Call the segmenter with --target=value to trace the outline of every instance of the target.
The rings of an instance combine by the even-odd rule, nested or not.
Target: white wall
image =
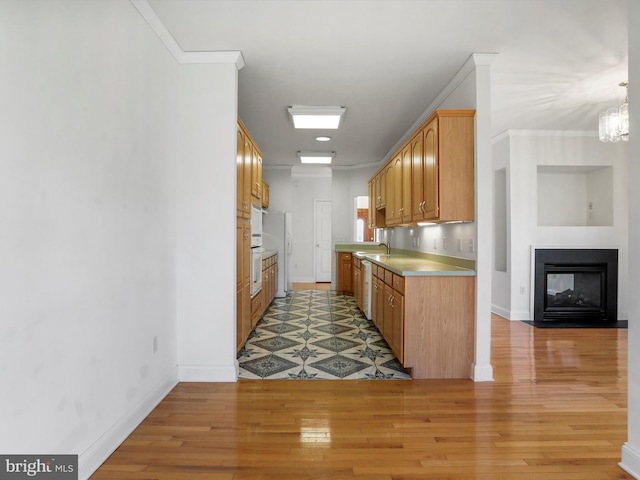
[[[331,179],[332,173],[330,167],[320,166],[293,166],[291,177],[292,193],[292,239],[291,282],[315,282],[314,262],[315,258],[315,241],[314,237],[315,225],[315,200],[331,200]]]
[[[637,294],[640,283],[640,251],[635,248],[629,251],[629,291],[634,293],[629,296],[628,309],[629,315],[628,348],[628,441],[623,447],[621,465],[636,478],[640,479],[640,347],[640,298]],[[628,182],[629,188],[629,245],[640,245],[640,191],[636,188],[640,181],[640,103],[636,100],[640,98],[638,85],[640,85],[640,32],[636,27],[640,22],[640,2],[629,2],[629,63],[630,109],[629,174]]]
[[[293,198],[291,176],[291,167],[271,167],[263,166],[263,179],[269,184],[270,190],[270,198],[268,211],[283,211],[292,212]]]
[[[223,254],[235,246],[236,157],[237,101],[237,70],[234,64],[209,65],[195,64],[180,66],[180,148],[176,158],[180,160],[177,169],[177,284],[178,361],[181,381],[236,381],[237,371],[235,332],[235,274],[236,264],[235,255]]]
[[[493,291],[493,311],[513,320],[531,320],[534,314],[530,310],[532,289],[531,280],[531,246],[562,247],[619,248],[619,280],[618,315],[620,319],[627,319],[628,266],[628,248],[627,239],[628,225],[627,144],[606,144],[599,142],[598,137],[588,132],[551,132],[511,131],[496,139],[494,146],[494,169],[503,168],[506,160],[509,183],[509,232],[508,293]],[[613,221],[611,226],[538,226],[538,169],[540,165],[580,167],[609,166],[613,168]],[[508,145],[508,160],[499,151],[503,152]],[[586,189],[586,178],[582,185],[576,185],[574,190],[580,187]],[[586,224],[586,212],[581,222]],[[502,276],[494,271],[494,278]],[[571,191],[568,185],[567,192]]]
[[[127,422],[133,418],[133,427],[176,381],[176,283],[175,238],[176,208],[174,177],[181,163],[176,163],[179,67],[129,2],[29,1],[0,1],[0,220],[2,227],[0,237],[0,393],[1,453],[80,453],[81,477],[101,460],[100,442],[117,445],[126,434]],[[153,337],[157,337],[157,354],[153,352]]]

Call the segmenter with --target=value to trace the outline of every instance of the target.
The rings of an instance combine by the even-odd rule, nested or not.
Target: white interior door
[[[323,200],[315,200],[315,207],[315,282],[330,282],[332,270],[331,239],[331,201]]]

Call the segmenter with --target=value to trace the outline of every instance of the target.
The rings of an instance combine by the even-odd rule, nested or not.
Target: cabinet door
[[[254,146],[249,136],[245,132],[245,148],[244,153],[245,157],[245,168],[244,175],[245,195],[247,196],[248,204],[247,208],[248,210],[248,214],[247,218],[250,218],[251,206],[251,199],[255,191],[255,188],[253,182],[254,173],[253,168]]]
[[[371,288],[371,319],[375,326],[379,328],[378,322],[379,322],[378,306],[379,288],[378,278],[374,275],[371,279],[372,283]]]
[[[400,293],[394,290],[391,292],[391,313],[392,317],[391,324],[390,346],[401,363],[405,362],[404,361],[403,353],[404,341],[404,296]]]
[[[375,181],[371,179],[368,183],[368,193],[369,197],[368,212],[368,226],[370,229],[376,227],[375,216],[376,211],[375,188]]]
[[[338,294],[350,295],[353,294],[352,279],[352,257],[351,253],[338,253],[337,260],[337,290]]]
[[[424,218],[423,212],[424,208],[424,193],[423,189],[424,185],[423,174],[423,140],[424,130],[422,130],[411,139],[411,164],[412,188],[411,192],[412,204],[412,218],[414,222],[422,221]]]
[[[385,179],[386,191],[388,195],[385,202],[385,218],[387,227],[395,224],[395,212],[394,210],[395,206],[394,202],[395,198],[393,194],[394,184],[394,165],[392,160],[385,168]]]
[[[384,295],[383,318],[382,333],[387,343],[392,347],[392,328],[393,316],[392,303],[391,299],[393,295],[393,289],[388,285],[384,283]]]
[[[353,287],[354,297],[357,305],[362,311],[362,306],[361,283],[361,270],[358,266],[354,265],[353,268]]]
[[[400,212],[400,223],[406,224],[412,222],[412,186],[411,167],[412,163],[411,148],[411,141],[402,149],[402,164],[401,168],[402,172],[402,196]]]
[[[395,225],[401,223],[403,208],[403,175],[402,168],[403,164],[402,157],[402,152],[393,159],[393,205],[394,209],[393,216],[393,221]]]
[[[245,208],[244,201],[245,201],[244,194],[244,144],[245,146],[244,135],[238,126],[237,135],[237,168],[236,207],[236,216],[241,217],[244,215]]]
[[[237,303],[236,307],[237,315],[237,347],[240,348],[245,342],[251,331],[251,309],[250,286],[250,220],[238,218],[236,226],[237,237],[236,241],[237,261]]]
[[[423,211],[425,219],[437,219],[439,215],[439,173],[438,128],[438,119],[436,118],[426,126],[424,133],[423,187],[424,201]]]
[[[261,203],[262,191],[262,158],[256,146],[252,143],[251,145],[252,149],[252,176],[251,193],[254,198],[254,202],[258,205],[262,204]]]

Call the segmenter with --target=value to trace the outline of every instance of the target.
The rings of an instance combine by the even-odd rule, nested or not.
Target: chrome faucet
[[[379,246],[385,246],[386,250],[386,254],[389,255],[391,254],[390,246],[391,245],[384,242],[382,242],[377,245]]]

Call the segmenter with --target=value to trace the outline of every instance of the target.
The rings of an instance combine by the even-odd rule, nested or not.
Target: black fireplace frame
[[[534,321],[570,321],[617,322],[618,276],[618,249],[548,249],[535,249],[534,270]],[[580,273],[584,272],[601,273],[601,306],[597,308],[554,308],[547,305],[547,272],[552,273]]]

